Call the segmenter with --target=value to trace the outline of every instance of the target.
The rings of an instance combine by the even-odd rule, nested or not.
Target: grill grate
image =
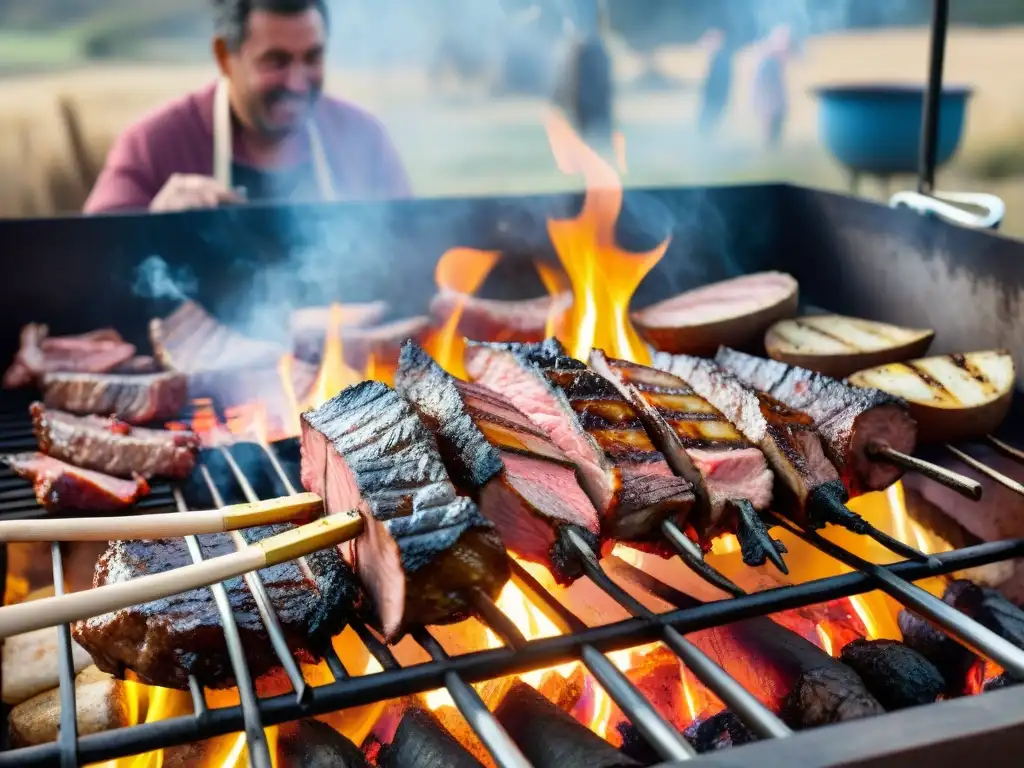
[[[412,633],[431,661],[403,667],[374,631],[357,620],[350,625],[383,671],[354,677],[331,647],[325,661],[335,681],[317,686],[307,684],[291,655],[279,621],[257,572],[245,577],[278,658],[294,691],[266,699],[258,699],[223,584],[212,587],[241,701],[237,706],[211,709],[196,679],[189,680],[194,713],[82,737],[76,733],[70,627],[59,627],[61,726],[58,742],[0,753],[1,766],[83,765],[244,731],[252,766],[271,766],[264,727],[444,687],[499,766],[530,766],[470,684],[575,660],[581,662],[663,760],[684,760],[695,756],[691,745],[656,710],[604,654],[660,640],[761,739],[789,736],[789,729],[715,663],[685,639],[685,634],[745,619],[882,589],[921,612],[934,614],[935,606],[920,597],[912,581],[1024,556],[1024,539],[985,544],[938,555],[926,562],[906,561],[887,566],[874,566],[814,534],[779,522],[830,556],[856,569],[851,573],[656,614],[631,597],[602,568],[595,558],[580,557],[589,579],[631,614],[630,619],[590,628],[518,565],[513,565],[513,580],[562,630],[563,635],[528,642],[493,604],[481,603],[480,615],[505,646],[451,657],[428,628]],[[198,470],[181,487],[157,486],[139,509],[190,510],[297,493],[299,453],[296,439],[267,446],[239,443],[226,448],[204,449]],[[1008,670],[1024,672],[1024,653],[953,609],[937,617],[947,630]],[[0,519],[42,516],[28,484],[6,471],[0,474]],[[32,450],[35,446],[24,408],[0,416],[0,452]],[[613,570],[654,594],[672,595],[672,589],[616,559]],[[63,589],[63,564],[59,544],[51,548],[56,593]],[[194,561],[203,558],[195,537],[185,539]],[[237,548],[248,546],[238,533],[231,535]]]

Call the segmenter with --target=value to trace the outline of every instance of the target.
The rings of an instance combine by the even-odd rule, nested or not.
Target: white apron
[[[214,178],[227,190],[233,189],[232,178],[233,143],[232,138],[231,116],[228,81],[222,77],[216,87],[214,98],[213,121],[213,168]],[[326,156],[320,132],[310,117],[307,123],[307,130],[316,181],[321,198],[326,201],[335,201],[337,197],[334,181]]]

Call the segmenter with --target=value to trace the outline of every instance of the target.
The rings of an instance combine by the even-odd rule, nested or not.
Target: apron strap
[[[222,77],[217,84],[214,95],[213,134],[213,178],[228,190],[232,188],[232,168],[233,150],[229,87],[227,79]],[[337,201],[337,191],[328,161],[321,134],[311,118],[306,125],[314,173],[321,198],[326,201]]]

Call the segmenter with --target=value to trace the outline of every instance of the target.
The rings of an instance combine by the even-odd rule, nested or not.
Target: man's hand
[[[149,210],[153,212],[167,212],[216,207],[225,203],[243,203],[245,198],[236,191],[227,189],[215,179],[199,175],[173,174],[152,201]]]

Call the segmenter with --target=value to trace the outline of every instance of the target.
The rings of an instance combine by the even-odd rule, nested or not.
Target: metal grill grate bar
[[[60,749],[60,765],[64,768],[77,768],[78,761],[77,711],[74,666],[72,651],[71,629],[69,625],[63,624],[58,627],[58,657],[60,714],[60,726],[58,738]],[[63,560],[59,542],[52,542],[51,549],[53,580],[55,595],[59,596],[65,594]]]

